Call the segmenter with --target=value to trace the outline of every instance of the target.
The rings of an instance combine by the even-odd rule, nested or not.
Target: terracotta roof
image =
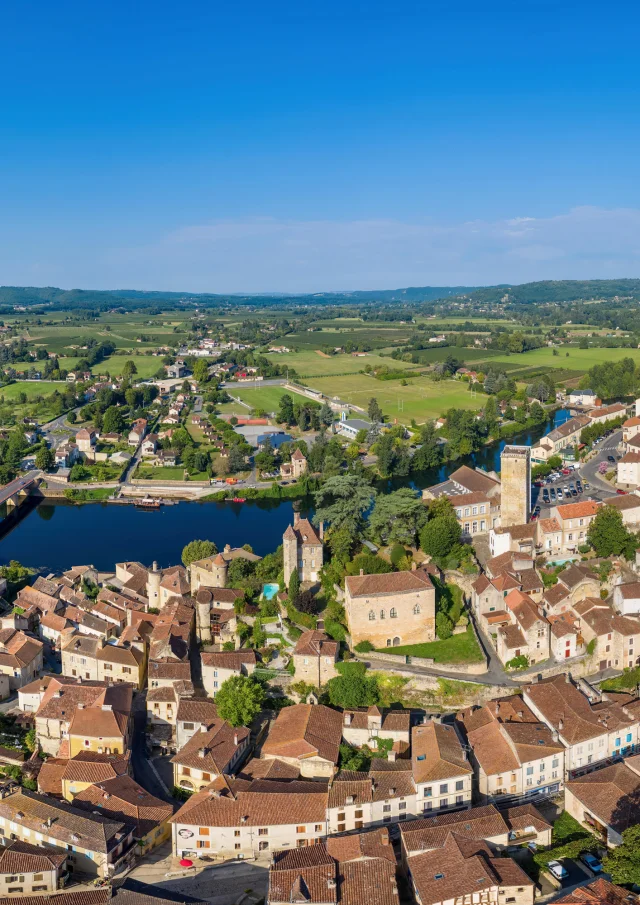
[[[170,818],[173,813],[173,806],[153,796],[137,783],[128,775],[124,774],[89,786],[74,797],[74,805],[94,812],[96,808],[106,817],[136,825],[135,838],[142,838],[153,829]]]
[[[566,783],[566,788],[602,823],[619,833],[638,823],[638,801],[640,797],[640,775],[622,763],[617,763],[580,777]]]
[[[372,780],[368,773],[348,771],[341,771],[334,778],[329,790],[328,808],[343,808],[349,799],[351,804],[360,804],[373,801],[373,787]]]
[[[333,836],[327,837],[325,844],[330,855],[341,862],[357,860],[364,858],[380,858],[395,864],[396,859],[387,827],[378,827],[360,831],[356,835]]]
[[[7,847],[0,847],[0,874],[13,874],[41,872],[56,870],[62,866],[67,860],[67,852],[58,852],[52,849],[47,849],[18,840]]]
[[[491,503],[490,499],[483,491],[472,491],[474,492],[447,494],[443,494],[451,503],[454,508],[481,503]]]
[[[640,581],[636,581],[623,584],[617,586],[617,591],[619,592],[623,599],[637,599],[640,595]]]
[[[299,758],[318,756],[337,765],[342,731],[342,715],[338,712],[322,705],[298,704],[281,710],[267,737],[262,750],[263,755]]]
[[[449,476],[449,480],[463,486],[471,492],[478,491],[487,493],[500,485],[499,481],[480,471],[469,467],[465,465],[459,468]]]
[[[257,661],[256,652],[252,649],[242,649],[244,650],[215,652],[202,652],[201,657],[202,665],[222,669],[227,669],[237,671],[241,671],[242,665],[256,665]]]
[[[292,531],[288,537],[293,536],[300,545],[322,545],[322,541],[316,530],[309,520],[300,518],[297,523],[287,528],[287,532]]]
[[[447,814],[443,814],[429,818],[410,821],[400,824],[400,829],[405,849],[408,853],[440,849],[445,843],[448,836],[452,831],[476,840],[494,839],[503,837],[506,843],[509,829],[504,817],[493,804]]]
[[[116,777],[127,773],[129,766],[128,757],[87,751],[78,754],[67,761],[62,773],[62,779],[67,781],[86,782],[95,783]]]
[[[208,724],[208,728],[198,730],[171,760],[173,763],[218,774],[225,772],[238,749],[249,737],[250,731],[244,727],[235,728],[223,720],[218,718]]]
[[[564,520],[576,518],[593,516],[597,514],[600,504],[592,500],[587,500],[578,502],[556,506],[559,517]]]
[[[611,506],[620,511],[628,511],[640,508],[640,496],[635,493],[628,493],[608,498],[605,505]]]
[[[541,532],[546,534],[555,532],[559,532],[561,528],[556,518],[543,518],[538,521],[539,528]]]
[[[107,905],[111,897],[112,891],[110,887],[94,889],[85,889],[77,892],[49,894],[45,897],[41,895],[21,895],[19,899],[20,905],[43,905],[43,899],[48,903],[52,902],[56,905]],[[0,905],[16,905],[17,900],[15,896],[0,897]]]
[[[578,629],[575,623],[575,617],[570,613],[562,613],[558,615],[549,615],[549,620],[551,628],[551,633],[557,638],[563,638],[570,635],[578,635]]]
[[[0,664],[5,666],[22,668],[31,664],[41,653],[43,649],[43,643],[21,631],[10,628],[0,630]]]
[[[276,758],[263,760],[256,758],[251,758],[240,770],[238,777],[250,780],[259,779],[263,779],[289,781],[294,780],[299,778],[299,771],[297,767],[284,761],[280,760]]]
[[[37,780],[38,792],[55,797],[62,797],[62,777],[68,762],[68,758],[59,758],[49,757],[43,764],[38,774]]]
[[[636,905],[640,900],[638,896],[621,887],[614,884],[603,878],[599,878],[590,883],[576,889],[564,896],[555,900],[556,905]]]
[[[508,626],[503,626],[498,629],[499,634],[503,637],[505,648],[509,651],[522,648],[527,648],[527,641],[520,628],[515,625],[506,625]]]
[[[408,593],[413,593],[434,587],[428,574],[422,570],[414,571],[404,571],[392,573],[351,576],[345,577],[345,584],[351,598],[366,597],[381,595]]]
[[[123,712],[112,709],[106,709],[102,706],[77,706],[69,725],[69,736],[77,736],[109,739],[126,737],[129,717],[129,712]]]
[[[322,631],[313,630],[311,631],[303,632],[296,644],[293,655],[315,656],[313,657],[328,656],[335,659],[339,648],[339,643],[331,639]]]
[[[525,830],[530,826],[534,826],[537,832],[548,831],[552,826],[532,804],[525,804],[520,806],[510,807],[503,810],[503,815],[508,825],[510,830]]]
[[[191,670],[189,662],[168,662],[160,660],[161,661],[154,661],[149,663],[148,672],[148,679],[150,684],[154,679],[179,680],[191,680]]]
[[[212,725],[219,719],[217,708],[214,702],[206,699],[180,698],[176,719],[180,722],[193,722],[208,726]]]
[[[462,745],[453,726],[430,720],[426,724],[414,726],[411,733],[411,743],[413,776],[416,783],[433,782],[471,774],[473,771],[465,756]]]
[[[410,723],[411,715],[410,711],[398,710],[385,710],[383,711],[373,705],[372,707],[366,708],[345,710],[343,716],[344,725],[356,729],[368,729],[371,716],[381,719],[380,727],[383,731],[392,732],[403,732],[408,734],[410,730]],[[351,722],[347,723],[347,715],[349,716]]]

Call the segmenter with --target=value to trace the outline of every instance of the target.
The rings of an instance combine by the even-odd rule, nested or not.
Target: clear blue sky
[[[204,2],[37,0],[3,5],[0,65],[0,284],[218,291],[303,291],[640,275],[639,62],[634,40],[640,20],[637,4],[539,0],[416,2],[367,0]]]

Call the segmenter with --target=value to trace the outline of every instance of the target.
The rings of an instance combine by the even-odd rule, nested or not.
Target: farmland
[[[508,371],[524,370],[530,368],[542,368],[565,369],[577,372],[585,372],[595,365],[605,363],[619,361],[624,358],[633,358],[636,364],[640,363],[640,349],[618,348],[597,348],[581,349],[577,346],[558,348],[558,355],[553,355],[553,349],[548,347],[534,350],[520,354],[508,354],[492,353],[490,358],[485,360],[493,365],[505,364],[510,366]],[[476,364],[481,364],[479,359]]]
[[[345,401],[366,409],[369,401],[373,396],[377,399],[384,413],[391,419],[397,418],[399,422],[409,424],[413,418],[419,423],[439,416],[450,407],[463,408],[474,410],[482,408],[486,400],[484,394],[472,395],[466,382],[455,380],[434,381],[424,377],[412,377],[408,374],[408,386],[400,386],[400,380],[388,381],[379,381],[366,375],[355,375],[314,379],[311,386],[330,397],[336,396]]]
[[[161,359],[155,356],[131,355],[118,355],[116,354],[95,365],[91,370],[94,375],[104,374],[108,372],[112,376],[120,376],[126,362],[130,360],[135,363],[138,378],[143,379],[148,378],[154,375],[162,365]]]
[[[413,369],[420,366],[410,363],[393,361],[395,360],[372,353],[368,353],[363,357],[354,356],[349,354],[323,355],[314,350],[278,354],[269,356],[275,363],[293,368],[300,378],[355,373],[362,371],[367,364],[374,368],[382,365],[394,369]]]

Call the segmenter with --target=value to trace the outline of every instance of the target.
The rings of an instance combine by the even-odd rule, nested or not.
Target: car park
[[[555,501],[556,497],[556,490],[555,488],[551,488],[550,493],[550,497],[552,501]]]
[[[560,862],[556,860],[552,860],[547,865],[549,870],[556,879],[562,880],[568,876],[568,872],[564,866]]]
[[[557,493],[557,498],[558,500],[562,500],[563,498],[563,492],[562,488],[558,488]]]
[[[586,490],[590,489],[590,485],[588,481],[585,481],[584,484],[584,490]]]
[[[598,858],[597,858],[590,852],[580,852],[579,858],[581,862],[595,874],[602,873],[602,865]]]

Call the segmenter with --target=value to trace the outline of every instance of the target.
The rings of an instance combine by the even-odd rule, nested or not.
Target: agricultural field
[[[466,382],[455,380],[434,381],[424,377],[413,377],[407,374],[408,386],[401,386],[400,380],[380,381],[365,375],[313,379],[312,387],[330,397],[337,396],[342,400],[366,409],[371,398],[375,397],[386,415],[392,420],[396,419],[401,423],[409,424],[413,418],[419,423],[435,418],[452,407],[474,410],[482,409],[487,399],[484,394],[472,395]]]
[[[405,343],[415,330],[413,326],[399,327],[386,326],[379,328],[372,326],[358,325],[340,330],[322,328],[319,332],[305,332],[297,334],[289,334],[284,339],[284,343],[289,347],[305,349],[318,349],[325,346],[334,347],[343,346],[348,340],[356,344],[365,343],[376,349]]]
[[[260,409],[269,412],[276,411],[283,395],[287,394],[291,396],[294,402],[310,403],[314,400],[288,390],[281,386],[271,386],[252,388],[254,387],[241,386],[237,388],[232,384],[225,387],[229,394],[237,397],[250,405],[254,409]],[[244,414],[248,414],[245,410]]]
[[[295,369],[300,378],[344,374],[357,373],[361,371],[368,365],[373,368],[383,365],[391,369],[414,369],[419,366],[411,363],[401,362],[373,353],[368,353],[363,357],[358,357],[348,354],[324,355],[315,350],[305,350],[305,351],[268,355],[269,359],[282,366],[288,366]]]
[[[520,354],[493,353],[486,363],[510,365],[509,372],[516,376],[515,372],[533,367],[546,369],[548,368],[569,370],[575,372],[585,372],[597,364],[620,361],[625,358],[633,358],[636,363],[640,363],[640,349],[616,348],[597,348],[581,349],[577,346],[558,347],[558,355],[553,356],[553,349],[548,347],[534,350]]]
[[[162,366],[161,358],[155,356],[133,355],[119,355],[115,354],[92,367],[91,371],[93,375],[108,374],[112,376],[120,376],[126,362],[130,360],[135,363],[137,370],[137,378],[142,379],[146,379],[152,377]]]
[[[27,416],[36,417],[41,424],[51,420],[60,413],[59,407],[55,409],[47,400],[56,389],[63,394],[67,386],[63,382],[41,381],[19,381],[0,388],[0,425],[8,426]],[[25,403],[16,404],[20,393],[24,393],[28,399]],[[43,397],[43,401],[37,402],[37,397]]]
[[[0,397],[5,401],[16,400],[21,393],[24,393],[29,401],[33,400],[36,396],[48,396],[57,389],[62,393],[66,389],[66,385],[59,381],[16,381],[16,382],[0,388]]]

